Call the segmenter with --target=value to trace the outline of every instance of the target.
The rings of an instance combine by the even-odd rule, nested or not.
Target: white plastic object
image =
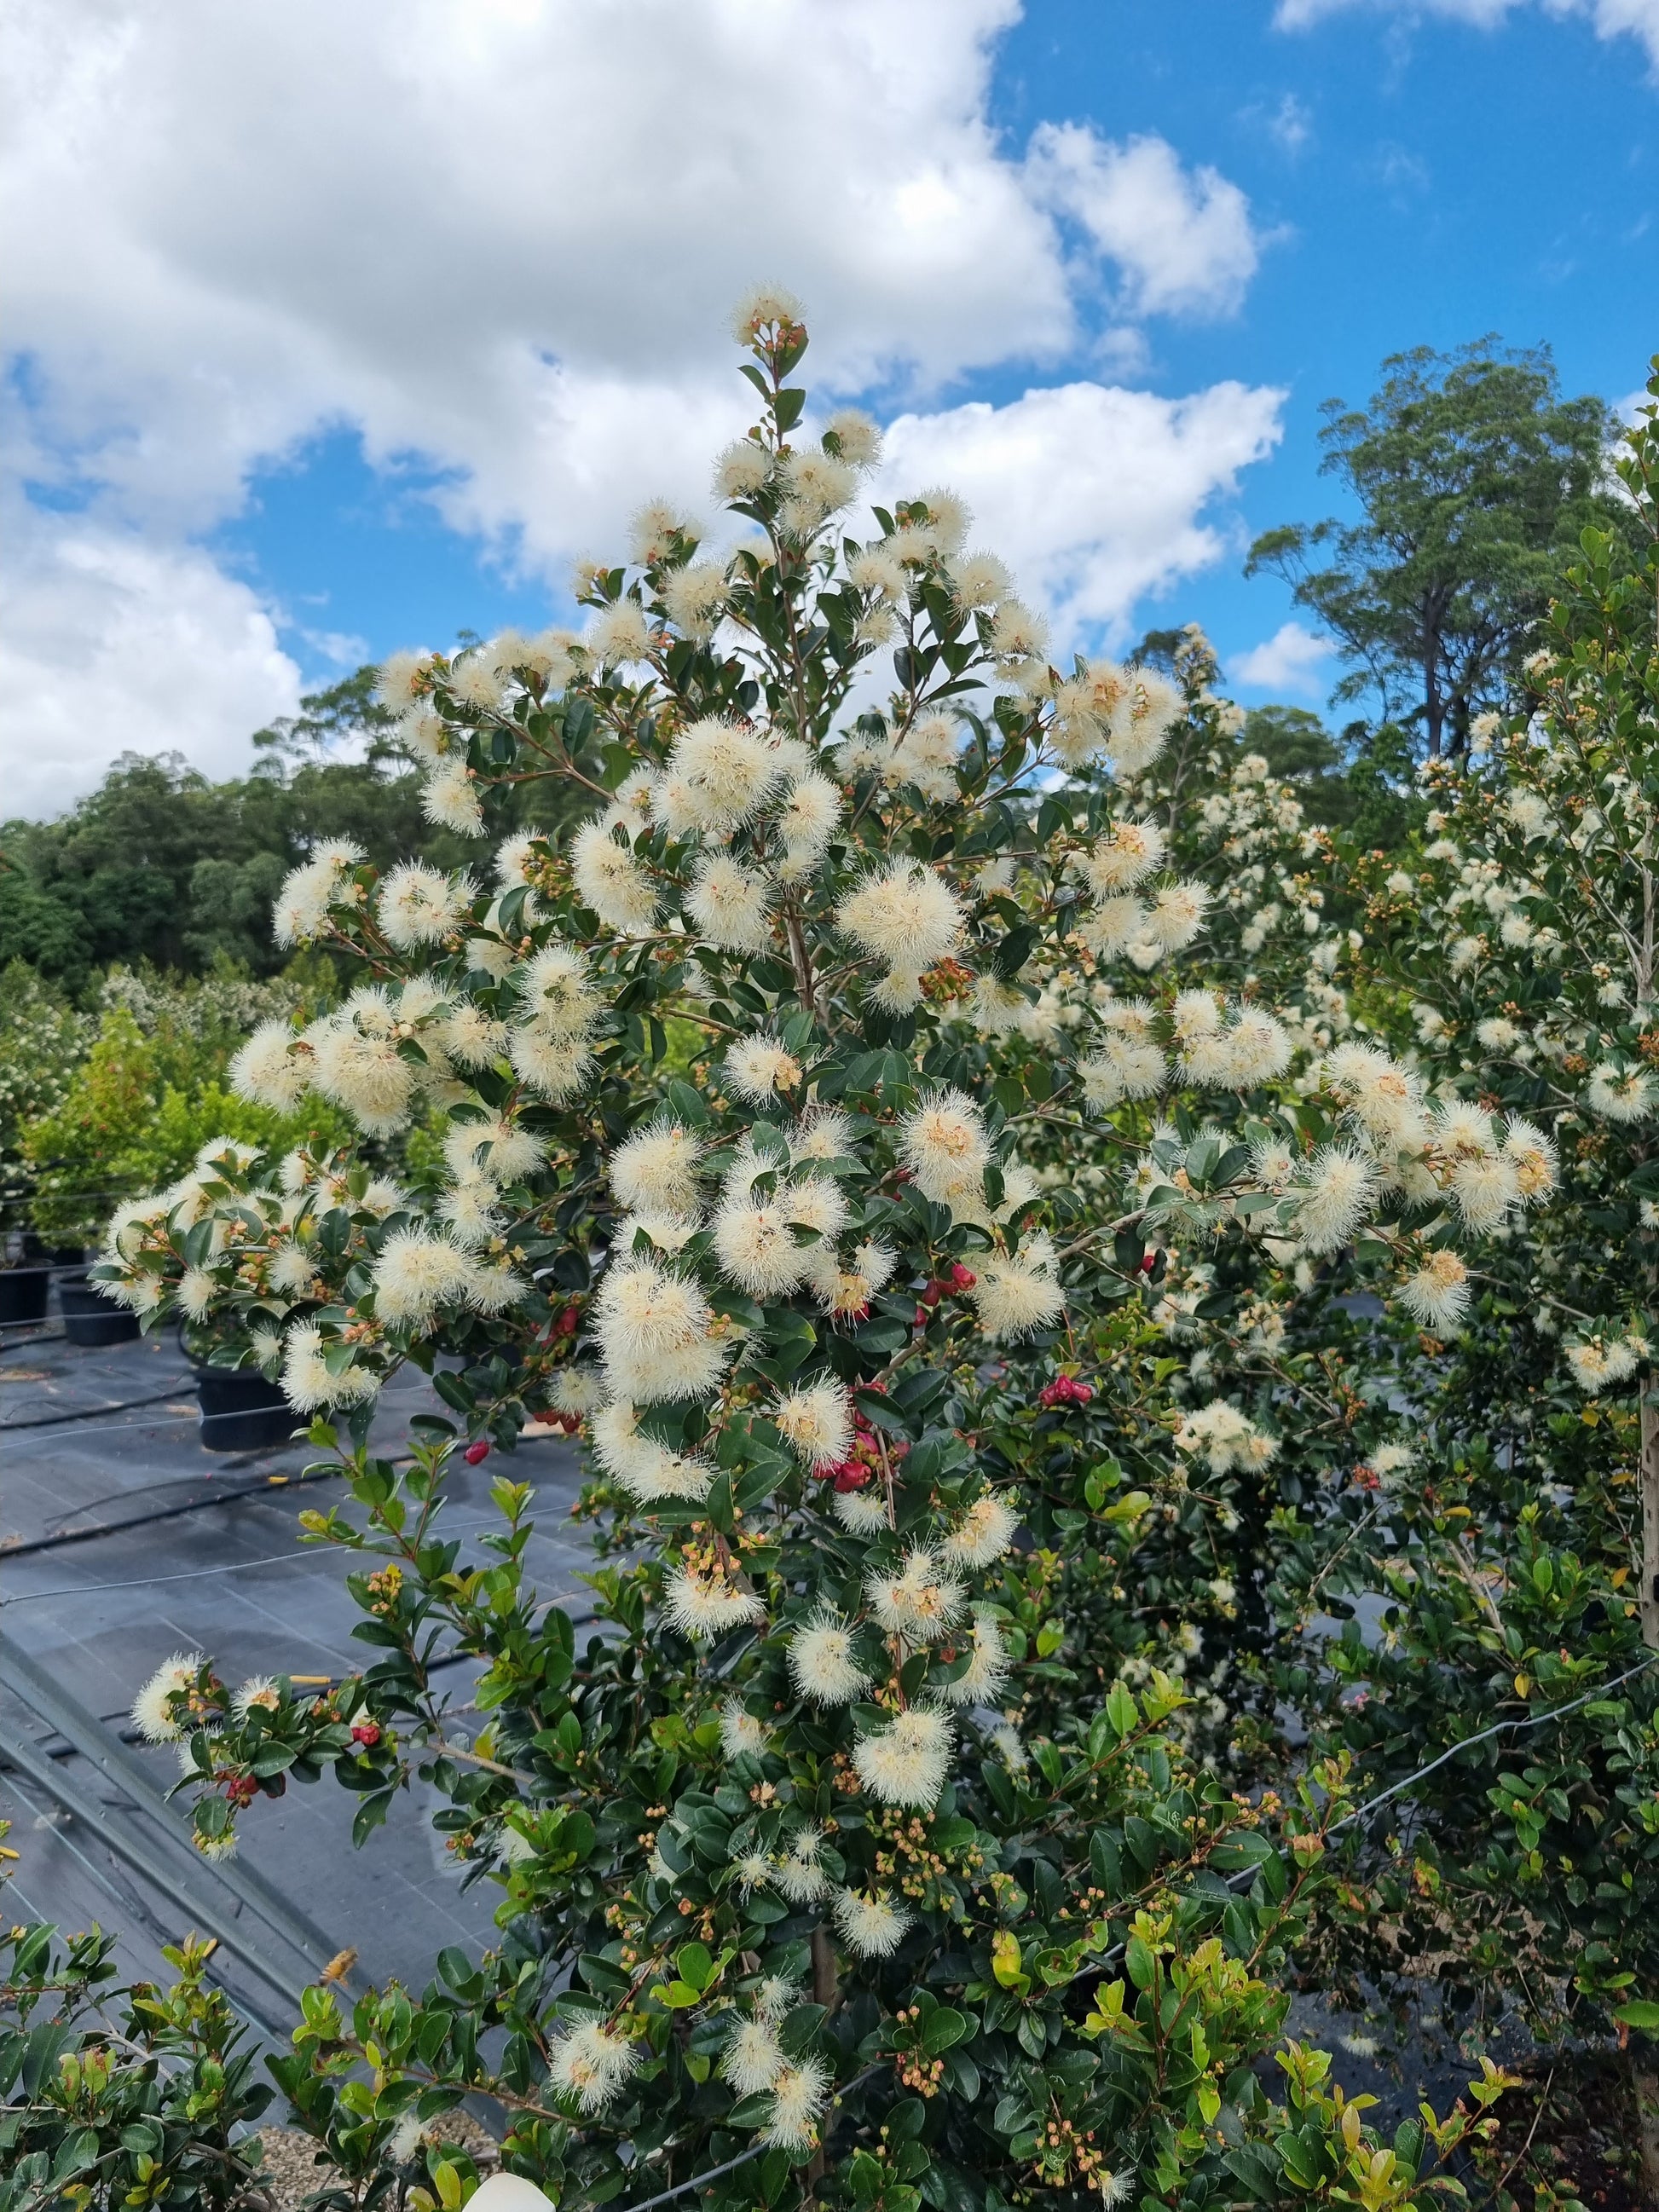
[[[552,2202],[538,2186],[522,2178],[500,2171],[486,2179],[469,2201],[468,2212],[554,2212]]]

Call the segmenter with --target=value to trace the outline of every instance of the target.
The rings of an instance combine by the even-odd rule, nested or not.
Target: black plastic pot
[[[66,1275],[59,1278],[58,1293],[66,1341],[82,1347],[102,1347],[137,1340],[141,1333],[137,1315],[111,1302],[86,1276]]]
[[[198,1368],[195,1372],[201,1413],[198,1439],[206,1449],[221,1451],[266,1449],[289,1443],[295,1430],[304,1425],[275,1384],[256,1371]]]
[[[0,1270],[0,1325],[38,1322],[45,1319],[51,1271],[45,1266],[29,1266]]]

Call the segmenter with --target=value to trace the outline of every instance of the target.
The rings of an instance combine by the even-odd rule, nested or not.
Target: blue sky
[[[1069,642],[1120,642],[1146,625],[1197,617],[1212,631],[1242,696],[1322,700],[1335,669],[1261,655],[1292,612],[1280,586],[1240,574],[1253,532],[1329,511],[1337,494],[1317,477],[1319,402],[1366,395],[1388,351],[1480,337],[1553,346],[1565,388],[1626,398],[1659,341],[1659,1],[1605,36],[1613,0],[1443,0],[1426,9],[1309,0],[772,0],[766,23],[748,1],[411,0],[400,46],[367,16],[306,0],[224,13],[184,0],[164,24],[133,0],[32,0],[19,10],[27,119],[7,166],[34,236],[14,313],[12,540],[0,668],[21,705],[7,777],[25,811],[51,811],[121,748],[174,744],[221,774],[241,764],[246,730],[364,654],[562,616],[568,556],[606,541],[659,460],[664,489],[689,491],[732,412],[717,325],[744,276],[793,282],[814,308],[819,373],[901,423],[895,464],[957,474]]]

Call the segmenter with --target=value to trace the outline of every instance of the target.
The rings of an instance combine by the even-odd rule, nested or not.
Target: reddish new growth
[[[974,1287],[978,1280],[976,1275],[961,1263],[954,1263],[947,1277],[931,1279],[920,1295],[915,1324],[917,1329],[925,1329],[928,1325],[933,1310],[945,1297],[961,1295]]]
[[[866,1486],[882,1471],[882,1449],[869,1419],[860,1408],[854,1406],[852,1418],[855,1434],[850,1452],[843,1460],[825,1464],[817,1470],[821,1478],[833,1480],[834,1489],[843,1493]],[[904,1458],[911,1448],[907,1441],[889,1437],[885,1447],[889,1465]],[[864,1387],[884,1395],[884,1387],[877,1381]]]
[[[1039,1406],[1049,1409],[1068,1405],[1088,1405],[1095,1394],[1091,1386],[1073,1377],[1061,1374],[1042,1388],[1039,1395]]]

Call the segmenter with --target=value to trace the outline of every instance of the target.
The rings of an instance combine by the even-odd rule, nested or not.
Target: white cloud
[[[148,547],[156,578],[185,578],[199,613],[210,568],[190,539],[239,509],[251,469],[343,422],[358,428],[371,461],[416,453],[444,472],[440,511],[532,573],[558,578],[572,554],[612,542],[629,507],[654,490],[702,501],[709,452],[749,418],[722,321],[727,303],[758,276],[781,277],[808,301],[816,337],[807,371],[821,386],[884,388],[919,421],[940,385],[994,363],[1060,371],[1101,316],[1227,312],[1249,279],[1258,250],[1243,195],[1209,167],[1189,172],[1161,138],[1110,143],[1075,125],[1039,131],[1028,154],[1004,148],[987,114],[995,40],[1018,15],[1018,0],[400,0],[398,7],[340,7],[336,0],[10,0],[0,201],[9,218],[9,343],[28,363],[11,446],[21,474],[75,489],[107,562],[84,569],[77,589],[92,647],[76,653],[44,608],[63,605],[57,538],[35,532],[24,549],[19,659],[38,690],[11,701],[10,724],[94,725],[96,640],[131,634],[130,562]],[[1030,555],[1063,599],[1118,609],[1121,576],[1178,574],[1214,550],[1195,516],[1274,411],[1274,397],[1224,386],[1182,403],[1145,402],[1176,427],[1155,441],[1145,483],[1119,484],[1120,426],[1133,393],[1054,398],[1087,446],[1046,458],[1095,483],[1105,512],[1127,496],[1134,515],[1071,537],[1085,567],[1073,576],[1042,532],[1037,488],[1028,495]],[[248,673],[244,587],[226,582],[226,674],[198,687],[240,714]],[[1133,360],[1134,333],[1118,328],[1115,359]]]
[[[1312,134],[1311,112],[1295,94],[1288,92],[1282,96],[1278,107],[1266,125],[1269,134],[1285,153],[1291,155],[1298,154],[1309,141]]]
[[[1046,204],[1078,222],[1098,251],[1121,268],[1127,312],[1227,313],[1236,308],[1257,264],[1258,247],[1243,192],[1210,167],[1187,175],[1169,143],[1159,137],[1135,137],[1121,145],[1101,140],[1091,129],[1070,123],[1040,125],[1033,136],[1027,164],[1036,191]]]
[[[1334,651],[1330,639],[1310,632],[1293,619],[1284,623],[1270,639],[1231,659],[1230,673],[1233,680],[1255,689],[1271,691],[1295,690],[1312,695],[1322,688],[1315,673]]]
[[[0,601],[0,693],[8,702],[3,815],[50,817],[98,782],[106,766],[121,751],[180,751],[194,766],[219,777],[246,773],[252,763],[248,733],[299,704],[299,672],[280,647],[271,619],[247,588],[221,573],[198,550],[159,546],[135,533],[75,517],[23,514],[10,501],[9,574]]]
[[[1085,382],[1030,391],[1005,407],[974,403],[937,414],[902,416],[891,427],[884,479],[900,493],[945,478],[964,495],[976,515],[973,537],[1008,559],[1024,591],[1054,611],[1058,642],[1067,646],[1097,628],[1121,641],[1134,600],[1218,559],[1225,541],[1204,512],[1214,497],[1231,492],[1240,469],[1265,457],[1279,439],[1282,393],[1228,382],[1185,401]]]
[[[1516,8],[1531,4],[1531,0],[1279,0],[1273,21],[1280,29],[1302,29],[1359,5],[1389,9],[1413,19],[1431,13],[1487,29],[1500,26]],[[1659,0],[1540,0],[1546,13],[1557,19],[1582,18],[1589,21],[1598,38],[1606,40],[1629,34],[1642,41],[1656,70],[1659,70]]]

